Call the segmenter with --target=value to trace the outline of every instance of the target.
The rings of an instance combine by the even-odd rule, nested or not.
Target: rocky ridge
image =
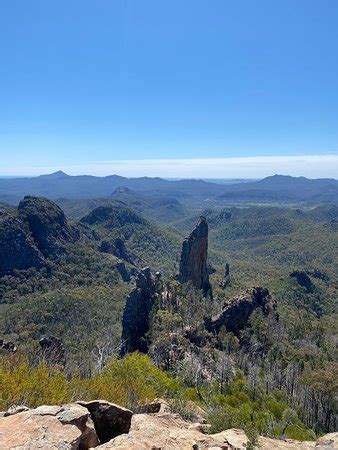
[[[79,234],[77,230],[69,224],[62,210],[53,202],[47,199],[38,197],[26,196],[20,203],[17,211],[13,213],[5,212],[1,213],[0,218],[0,276],[10,273],[15,269],[24,270],[33,267],[38,269],[44,266],[46,258],[58,255],[62,250],[65,243],[74,242],[79,238]]]
[[[91,448],[108,449],[152,450],[156,449],[165,450],[186,449],[197,450],[208,449],[219,450],[226,449],[230,450],[247,448],[248,439],[244,431],[237,429],[229,429],[216,434],[207,434],[208,426],[200,423],[194,423],[183,420],[180,416],[169,411],[137,414],[118,405],[102,400],[96,400],[89,402],[78,402],[60,406],[54,405],[44,405],[34,409],[30,409],[23,407],[14,408],[5,413],[0,413],[0,449],[5,450],[34,450],[41,448],[48,450],[86,450]],[[338,448],[338,433],[332,433],[322,437],[315,442],[306,441],[302,442],[288,439],[280,440],[263,437],[259,437],[255,447],[265,450],[278,449],[284,450],[293,449],[313,449],[322,450]]]
[[[265,315],[273,314],[276,320],[278,320],[277,305],[276,301],[272,299],[268,289],[260,287],[254,287],[241,293],[225,304],[221,312],[214,316],[205,319],[205,325],[207,330],[217,334],[224,325],[226,327],[227,331],[232,332],[236,335],[246,326],[250,316],[255,309],[260,308]]]

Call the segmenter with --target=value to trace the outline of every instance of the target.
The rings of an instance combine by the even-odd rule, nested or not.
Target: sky
[[[207,178],[260,177],[278,173],[312,177],[338,177],[338,0],[141,0],[50,0],[11,0],[0,5],[0,175],[34,175],[60,170],[73,174],[88,173],[99,175],[118,173],[125,176],[202,177]]]

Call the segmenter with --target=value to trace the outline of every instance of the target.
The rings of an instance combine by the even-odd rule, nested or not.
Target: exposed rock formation
[[[128,449],[132,450],[147,449],[159,449],[163,450],[184,449],[209,449],[213,448],[222,449],[226,449],[244,448],[247,441],[245,434],[242,431],[245,441],[241,440],[242,447],[231,445],[223,432],[211,435],[205,434],[198,429],[196,425],[185,421],[178,414],[164,413],[156,414],[135,414],[132,419],[131,426],[129,433],[118,436],[109,442],[99,447],[101,449]]]
[[[129,282],[131,278],[130,274],[127,269],[124,262],[120,261],[115,266],[116,269],[124,282]]]
[[[41,268],[44,263],[44,257],[36,245],[26,225],[22,220],[15,216],[5,213],[0,215],[0,276],[10,273],[15,269],[25,270],[31,267]]]
[[[146,334],[149,330],[150,313],[154,303],[156,295],[155,288],[155,281],[148,266],[140,271],[136,278],[136,287],[131,291],[126,300],[122,322],[121,351],[121,356],[134,351],[138,351],[146,353],[148,349],[148,345],[146,341]]]
[[[49,256],[59,250],[61,244],[65,242],[75,242],[79,237],[78,233],[69,225],[64,213],[58,205],[45,198],[38,197],[26,196],[20,203],[18,208],[19,214],[23,221],[27,224],[34,241],[39,249],[45,256]]]
[[[55,337],[51,336],[47,338],[45,336],[39,340],[39,344],[41,348],[43,357],[48,364],[55,365],[60,365],[65,366],[65,350],[62,341]]]
[[[211,285],[209,281],[209,276],[207,263],[208,249],[208,226],[205,217],[201,217],[200,221],[188,237],[183,241],[178,278],[179,282],[186,282],[190,281],[197,290],[202,290],[203,295],[212,297],[212,292]]]
[[[217,334],[224,325],[228,332],[232,332],[237,335],[246,325],[251,314],[256,308],[260,308],[266,315],[270,313],[275,315],[276,320],[278,320],[278,315],[276,311],[277,304],[270,296],[268,289],[259,287],[254,287],[233,298],[229,303],[225,304],[222,310],[218,315],[205,319],[205,325],[207,330]]]
[[[149,414],[134,414],[126,409],[103,400],[96,400],[89,402],[80,402],[59,406],[41,406],[35,409],[21,411],[17,408],[10,414],[0,415],[0,450],[33,450],[37,449],[52,450],[87,450],[91,448],[105,449],[152,450],[156,449],[167,450],[184,449],[243,450],[247,448],[248,439],[243,430],[235,429],[229,429],[216,434],[207,434],[208,424],[186,422],[177,414],[172,414],[167,405],[163,413],[162,408],[163,399],[154,403],[155,409]],[[306,441],[302,442],[289,439],[281,440],[259,436],[257,448],[264,450],[278,449],[283,450],[301,449],[306,450],[314,449],[321,450],[338,448],[338,433],[330,433],[320,438],[316,441]]]
[[[17,449],[15,450],[32,450],[36,449],[53,450],[59,449],[68,450],[72,450],[76,449],[83,450],[100,445],[89,411],[85,408],[77,404],[69,404],[62,406],[41,406],[35,409],[26,411],[0,418],[0,448],[3,450]]]
[[[128,433],[130,428],[133,413],[129,410],[120,406],[104,400],[95,400],[88,402],[78,402],[78,404],[88,409],[94,422],[96,432],[101,443],[105,443],[117,436],[124,433]]]
[[[305,271],[295,270],[289,274],[290,277],[296,279],[298,284],[299,285],[305,288],[308,293],[312,293],[314,291],[315,287],[311,280],[309,276]]]
[[[0,213],[0,276],[11,273],[14,269],[25,270],[31,267],[40,268],[45,265],[45,258],[58,253],[66,242],[74,242],[79,238],[79,234],[73,227],[69,225],[63,211],[54,203],[44,198],[27,196],[19,204],[18,211],[9,213],[7,212]]]
[[[101,245],[100,246],[100,251],[102,252],[111,254],[116,257],[130,263],[130,264],[134,264],[133,257],[126,249],[124,241],[120,238],[117,238],[113,241],[105,241],[107,240],[102,241]]]
[[[220,286],[223,290],[224,289],[228,286],[229,286],[230,282],[230,267],[228,263],[226,263],[225,266],[223,278],[221,282],[219,284],[219,288]]]
[[[17,350],[17,348],[13,342],[7,342],[0,339],[0,350],[4,350],[11,353],[15,353]]]

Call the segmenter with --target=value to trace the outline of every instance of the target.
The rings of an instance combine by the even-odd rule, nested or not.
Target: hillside
[[[22,178],[0,179],[0,200],[15,203],[21,197],[28,194],[47,197],[53,199],[65,197],[65,198],[82,199],[108,196],[114,193],[119,188],[128,189],[136,192],[150,195],[157,194],[174,196],[178,200],[183,202],[197,200],[213,199],[219,202],[223,201],[240,202],[278,202],[337,203],[338,193],[338,181],[334,179],[322,179],[312,180],[302,177],[296,178],[288,176],[277,175],[253,182],[232,184],[219,184],[198,180],[174,180],[170,181],[159,178],[126,178],[116,175],[103,177],[87,176],[70,176],[61,171],[52,174],[29,178]]]
[[[304,440],[333,430],[334,361],[333,330],[336,322],[335,307],[337,276],[337,206],[323,205],[313,208],[260,206],[236,207],[180,207],[181,203],[163,195],[152,195],[119,187],[111,196],[95,199],[67,199],[59,200],[76,220],[69,219],[57,204],[45,198],[25,197],[17,208],[4,205],[0,218],[0,340],[0,375],[19,373],[14,377],[33,377],[31,384],[20,384],[3,397],[4,407],[23,400],[31,407],[37,406],[35,398],[44,398],[46,403],[76,401],[73,392],[80,392],[82,398],[102,397],[136,409],[158,396],[165,396],[183,417],[190,417],[188,405],[191,400],[206,411],[207,419],[215,433],[226,428],[243,428],[253,442],[258,434]],[[46,377],[64,377],[62,392],[56,393],[54,386],[34,384],[34,378],[44,373]],[[127,383],[133,386],[133,397],[124,394],[126,387],[120,383],[114,391],[111,387],[119,379],[124,379],[127,373],[136,373]],[[57,342],[57,347],[41,354],[41,342]],[[149,363],[139,359],[135,350],[146,352]],[[37,371],[26,372],[27,358]],[[143,375],[149,380],[150,372],[155,384],[145,383]],[[172,207],[179,208],[180,214],[169,214]],[[40,364],[52,364],[49,369]],[[55,368],[55,356],[59,362]],[[331,381],[321,384],[322,379]]]

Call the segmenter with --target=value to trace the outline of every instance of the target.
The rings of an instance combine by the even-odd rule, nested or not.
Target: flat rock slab
[[[50,450],[54,449],[63,450],[72,450],[79,449],[84,450],[99,445],[99,441],[89,411],[85,408],[76,404],[70,404],[61,406],[54,406],[44,405],[34,409],[0,418],[0,450],[28,450],[43,449]]]
[[[209,449],[213,447],[221,449],[234,449],[235,447],[231,446],[223,434],[211,435],[204,434],[195,429],[189,428],[189,424],[175,414],[161,413],[155,415],[149,414],[135,414],[132,419],[131,426],[129,433],[121,435],[98,447],[100,449],[140,449],[152,449],[171,450],[192,449],[196,448],[201,449]]]
[[[79,448],[80,439],[82,432],[74,425],[64,425],[54,416],[46,416],[32,415],[28,413],[19,413],[14,415],[6,417],[0,419],[0,446],[1,450],[8,450],[12,449],[19,450],[33,450],[37,449],[52,450],[71,450]]]

